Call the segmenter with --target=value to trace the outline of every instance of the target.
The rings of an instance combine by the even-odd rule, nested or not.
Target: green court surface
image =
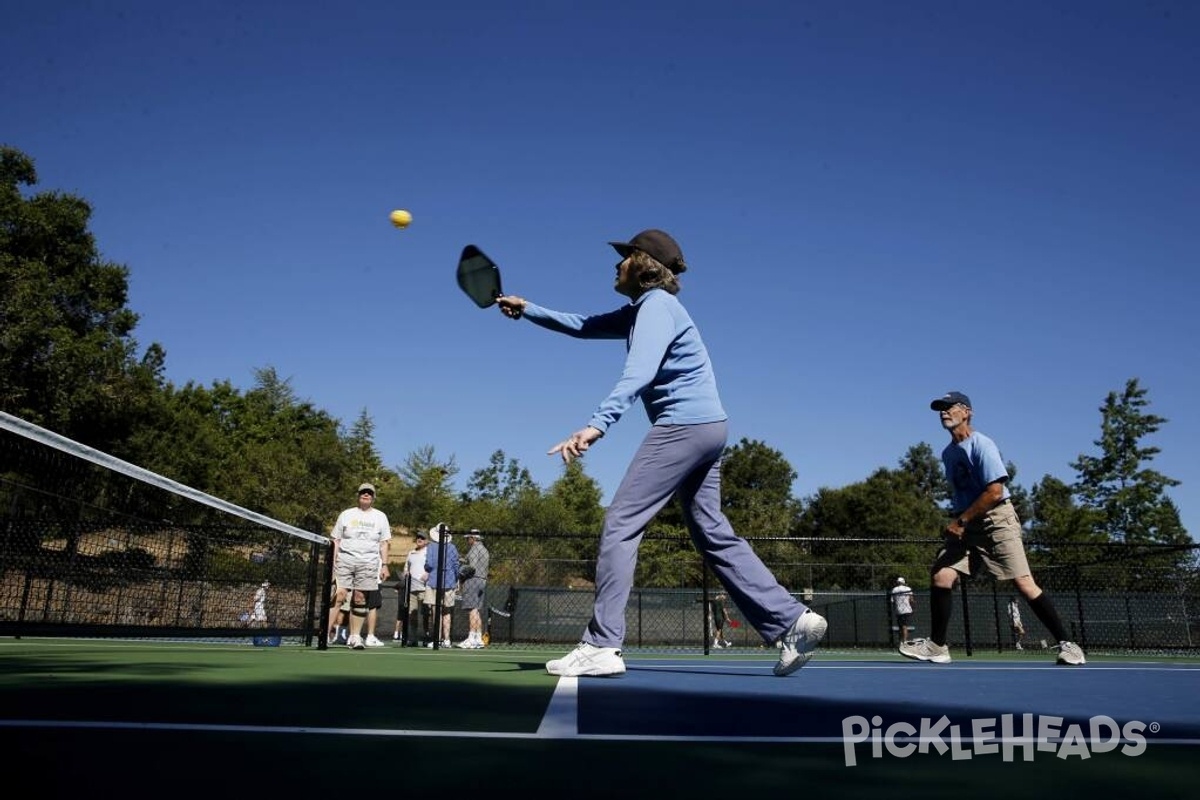
[[[38,796],[78,796],[82,791],[138,797],[170,793],[309,797],[321,794],[478,792],[505,797],[706,797],[728,793],[780,792],[798,798],[836,792],[835,799],[889,796],[932,798],[1107,796],[1132,793],[1155,798],[1195,796],[1198,746],[1154,744],[1134,759],[1113,752],[1064,759],[1041,753],[1032,763],[982,756],[963,761],[936,754],[861,760],[846,767],[843,746],[837,742],[706,739],[702,721],[689,738],[609,737],[547,733],[545,720],[561,682],[544,672],[544,662],[561,651],[533,650],[434,651],[391,647],[362,651],[316,648],[85,640],[0,639],[0,747],[10,776],[29,775]],[[683,661],[769,671],[771,655],[760,652],[688,657]],[[891,653],[821,653],[819,658],[897,662]],[[806,678],[807,670],[786,679],[747,677],[760,693]],[[580,694],[598,682],[609,692],[633,685],[627,678],[578,680]],[[627,652],[630,668],[656,663],[655,654]]]

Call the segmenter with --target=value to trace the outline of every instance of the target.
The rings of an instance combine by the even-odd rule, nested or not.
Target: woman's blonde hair
[[[681,288],[675,273],[648,254],[640,250],[634,250],[630,256],[631,265],[641,293],[656,288],[660,288],[673,295],[677,295]]]

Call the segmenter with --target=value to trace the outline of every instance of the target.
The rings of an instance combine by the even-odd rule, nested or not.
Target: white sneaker
[[[349,637],[346,644],[349,649],[364,649],[364,644],[361,636],[355,635]]]
[[[1077,644],[1067,641],[1063,641],[1058,644],[1059,654],[1055,663],[1062,665],[1082,665],[1086,663],[1085,655],[1082,650]]]
[[[451,640],[447,639],[442,641],[440,647],[444,649],[450,649],[452,646]]]
[[[580,643],[572,652],[560,659],[547,662],[546,669],[549,674],[567,677],[590,676],[595,677],[620,675],[625,673],[626,669],[620,649],[608,647],[598,647],[585,643]]]
[[[456,644],[455,646],[462,649],[473,649],[474,643],[472,639],[468,638]]]
[[[827,622],[825,618],[810,609],[801,614],[779,641],[781,651],[779,660],[773,669],[776,676],[787,676],[803,667],[811,657],[827,631]]]
[[[365,647],[386,647],[385,643],[377,638],[375,635],[368,635],[365,640]]]
[[[951,662],[948,645],[938,645],[925,637],[901,643],[899,653],[912,659],[942,664]]]
[[[719,640],[713,642],[712,647],[714,649],[724,649],[725,645],[723,645]]]

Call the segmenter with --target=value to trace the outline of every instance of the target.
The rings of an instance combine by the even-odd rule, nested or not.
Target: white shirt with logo
[[[349,561],[380,561],[380,542],[392,539],[389,522],[385,514],[373,507],[365,511],[357,507],[353,507],[341,512],[334,526],[331,535],[334,540],[340,540],[339,551],[339,558],[345,558]]]

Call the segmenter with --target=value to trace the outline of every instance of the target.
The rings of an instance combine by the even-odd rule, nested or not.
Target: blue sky
[[[677,237],[690,264],[681,292],[712,353],[733,441],[755,438],[781,451],[797,471],[796,496],[860,481],[922,441],[940,449],[946,438],[927,402],[951,388],[973,397],[977,427],[997,440],[1027,488],[1048,474],[1072,482],[1071,460],[1097,452],[1103,398],[1136,376],[1167,425],[1146,443],[1163,449],[1151,466],[1184,482],[1171,492],[1193,537],[1200,529],[1200,372],[1197,368],[1200,235],[1200,7],[1188,2],[548,2],[98,2],[7,2],[0,37],[0,141],[33,156],[43,189],[79,193],[94,205],[93,229],[105,259],[128,266],[138,342],[165,346],[169,380],[252,386],[255,368],[274,367],[302,397],[350,424],[364,408],[375,419],[377,446],[390,467],[426,444],[458,464],[460,485],[499,448],[548,486],[562,468],[545,450],[584,424],[618,377],[624,354],[619,342],[578,342],[473,306],[457,289],[452,272],[463,245],[476,243],[501,264],[506,290],[556,309],[589,313],[617,307],[609,242],[657,226]],[[585,458],[609,500],[648,423],[635,408]],[[415,221],[403,232],[388,224],[392,208],[409,208]]]

